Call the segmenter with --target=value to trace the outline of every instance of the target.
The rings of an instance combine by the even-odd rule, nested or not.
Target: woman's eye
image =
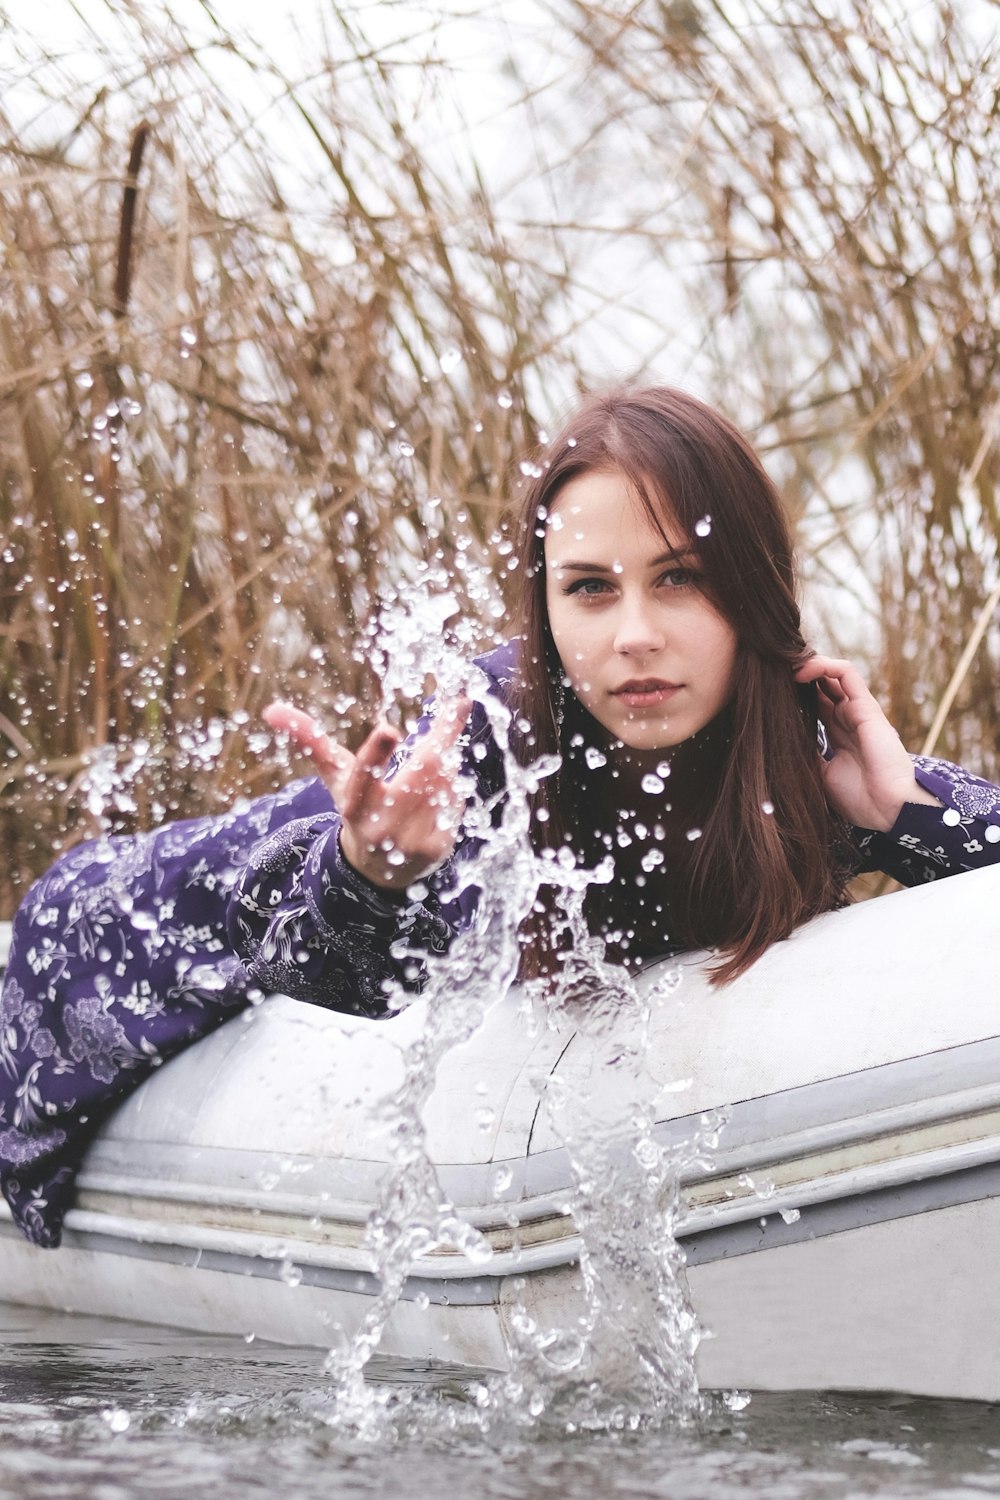
[[[699,574],[693,569],[681,567],[676,567],[666,571],[660,578],[660,584],[668,588],[680,588],[692,585],[698,581]]]
[[[571,583],[565,591],[569,595],[582,595],[587,598],[596,597],[608,591],[610,586],[605,580],[594,578],[584,578]]]

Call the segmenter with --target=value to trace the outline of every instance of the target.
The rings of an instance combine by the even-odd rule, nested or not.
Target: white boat
[[[698,957],[681,959],[682,983],[653,1002],[645,1064],[667,1090],[655,1137],[664,1142],[691,1137],[707,1110],[726,1113],[710,1166],[693,1164],[683,1174],[680,1228],[694,1309],[711,1336],[700,1345],[697,1371],[703,1387],[862,1389],[1000,1401],[1000,867],[824,915],[776,947],[734,984],[713,990]],[[59,1252],[31,1248],[6,1217],[0,1224],[0,1289],[10,1302],[323,1347],[360,1322],[377,1288],[363,1230],[391,1153],[372,1113],[401,1078],[400,1048],[420,1033],[421,1002],[389,1021],[367,1023],[275,996],[161,1068],[108,1120],[88,1155]],[[444,1057],[422,1118],[443,1192],[493,1249],[487,1261],[439,1246],[416,1259],[380,1342],[382,1354],[494,1370],[508,1363],[511,1309],[520,1303],[551,1327],[578,1312],[579,1238],[566,1209],[570,1158],[539,1103],[537,1077],[554,1075],[575,1091],[612,1087],[595,1062],[594,1039],[569,1027],[532,1031],[512,994],[492,1007],[470,1039]],[[656,965],[639,982],[654,985],[665,971]]]

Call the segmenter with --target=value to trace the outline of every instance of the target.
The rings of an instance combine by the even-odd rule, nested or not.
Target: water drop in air
[[[303,1277],[302,1270],[287,1259],[280,1264],[279,1277],[282,1282],[291,1287],[296,1287],[301,1284]]]
[[[711,535],[712,525],[712,516],[707,514],[695,524],[694,530],[697,536],[703,538]]]

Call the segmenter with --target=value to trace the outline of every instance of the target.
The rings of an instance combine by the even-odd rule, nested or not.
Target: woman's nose
[[[665,643],[665,637],[656,616],[655,609],[651,602],[627,598],[622,601],[615,635],[614,648],[619,654],[628,655],[648,654],[662,648]]]

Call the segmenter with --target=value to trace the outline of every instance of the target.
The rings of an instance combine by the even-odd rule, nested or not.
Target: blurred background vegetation
[[[751,433],[783,488],[802,548],[809,618],[817,640],[860,657],[909,748],[933,747],[994,777],[1000,769],[996,434],[1000,425],[1000,93],[994,5],[833,0],[526,0],[518,6],[317,4],[307,46],[280,46],[201,0],[55,0],[44,32],[26,3],[0,16],[0,738],[0,916],[67,840],[215,809],[288,776],[258,724],[260,708],[278,692],[310,705],[352,741],[379,700],[369,633],[381,601],[436,571],[488,641],[503,627],[480,573],[505,574],[502,516],[539,434],[586,388],[628,375],[679,383],[720,404]],[[60,9],[79,23],[71,46],[53,23]]]

